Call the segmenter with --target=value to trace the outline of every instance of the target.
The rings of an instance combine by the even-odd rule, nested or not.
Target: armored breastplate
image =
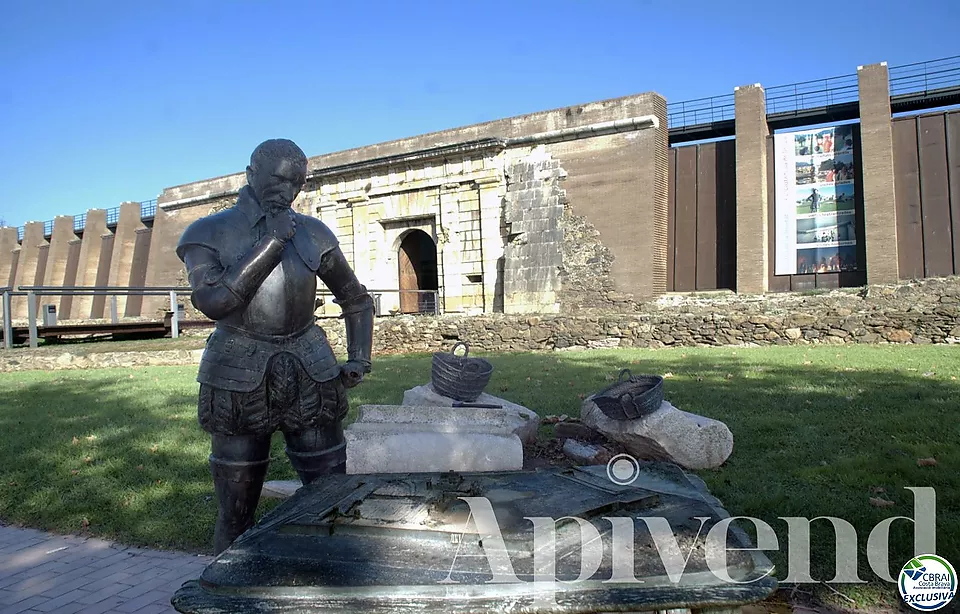
[[[244,311],[235,318],[231,318],[229,324],[256,334],[269,335],[283,335],[295,333],[314,321],[315,303],[317,284],[317,275],[307,267],[292,243],[288,243],[284,248],[281,261],[264,281]]]

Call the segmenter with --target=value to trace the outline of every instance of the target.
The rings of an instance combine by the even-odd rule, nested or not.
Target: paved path
[[[179,553],[163,552],[127,547],[96,539],[54,535],[34,530],[0,526],[0,614],[38,613],[63,614],[137,613],[142,614],[175,613],[169,601],[174,592],[187,580],[197,578],[211,558]]]

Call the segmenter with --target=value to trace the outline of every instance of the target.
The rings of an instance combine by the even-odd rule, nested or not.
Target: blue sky
[[[854,73],[857,66],[886,60],[891,66],[959,54],[960,1],[749,2],[554,0],[403,2],[323,1],[195,1],[11,0],[0,8],[0,217],[11,225],[157,197],[162,188],[243,170],[253,146],[269,137],[293,138],[309,156],[519,114],[653,90],[673,101],[730,93],[735,85],[759,82],[767,86]]]

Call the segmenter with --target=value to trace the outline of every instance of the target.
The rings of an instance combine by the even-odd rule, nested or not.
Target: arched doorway
[[[436,294],[411,292],[415,290],[438,290],[438,274],[436,245],[428,234],[421,230],[411,230],[400,244],[398,256],[399,268],[400,309],[402,313],[410,313],[433,312],[436,307]]]

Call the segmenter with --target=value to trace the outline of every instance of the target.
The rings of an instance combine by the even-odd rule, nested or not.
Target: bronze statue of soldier
[[[194,307],[216,322],[200,363],[198,416],[201,427],[212,436],[210,462],[219,508],[213,542],[217,555],[252,526],[268,465],[271,435],[282,430],[289,460],[305,485],[328,473],[344,473],[346,457],[342,421],[349,409],[345,389],[356,386],[370,370],[374,311],[372,299],[347,262],[333,233],[320,220],[294,212],[290,206],[306,182],[307,158],[298,146],[287,139],[268,140],[255,148],[246,171],[247,182],[233,207],[195,221],[184,231],[176,250],[188,273]],[[346,329],[348,361],[339,365],[323,330],[315,322],[317,278],[328,287],[341,307]]]

